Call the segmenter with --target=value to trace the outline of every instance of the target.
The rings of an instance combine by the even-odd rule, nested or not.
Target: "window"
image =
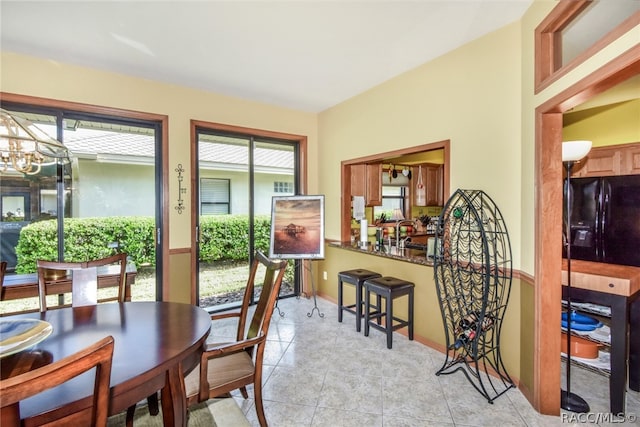
[[[194,155],[192,159],[192,169],[197,172],[197,184],[192,201],[195,210],[201,213],[192,224],[192,233],[200,237],[197,242],[197,254],[192,265],[197,274],[193,296],[199,306],[210,311],[217,311],[239,306],[238,290],[246,285],[246,279],[256,249],[268,254],[269,248],[273,192],[294,194],[304,192],[301,159],[306,158],[306,138],[287,134],[191,121],[194,138]],[[299,294],[301,275],[301,264],[289,259],[290,266],[283,282],[279,297],[293,296]],[[227,215],[211,215],[214,208],[219,209],[224,204]],[[261,290],[256,289],[256,297]]]
[[[619,1],[561,0],[535,30],[535,81],[537,93],[557,79],[589,58],[636,25],[638,9],[638,2],[633,0]],[[601,16],[607,16],[607,20],[602,20]]]
[[[274,181],[274,193],[281,193],[294,194],[293,182],[280,182],[276,181],[275,183]]]
[[[227,179],[202,178],[200,185],[200,211],[201,215],[215,215],[230,214],[230,180]]]
[[[401,186],[388,186],[382,185],[382,206],[374,206],[374,218],[378,218],[384,212],[389,219],[393,210],[399,208],[401,212],[405,212],[405,199],[407,187]]]

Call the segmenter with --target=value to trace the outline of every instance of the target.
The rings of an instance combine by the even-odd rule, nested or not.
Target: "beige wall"
[[[521,77],[521,33],[519,23],[514,23],[385,83],[320,114],[319,119],[319,138],[321,149],[319,192],[326,194],[326,233],[328,238],[339,239],[340,191],[340,161],[447,139],[451,141],[451,194],[458,188],[483,190],[496,202],[504,217],[511,237],[514,268],[519,268],[521,206],[520,201]],[[320,280],[318,289],[336,299],[336,277],[340,269],[365,268],[413,281],[416,285],[416,333],[422,338],[444,348],[445,343],[443,327],[435,286],[432,268],[378,258],[329,247],[326,261],[318,266],[327,273],[329,280]],[[514,281],[501,339],[504,347],[503,355],[508,372],[516,378],[520,377],[520,281]]]
[[[592,141],[594,147],[606,146],[636,142],[640,142],[640,99],[635,99],[604,106],[564,114],[563,140],[582,140],[587,139]]]
[[[339,239],[340,191],[340,161],[446,139],[451,139],[451,193],[458,188],[482,189],[495,200],[504,217],[510,234],[515,268],[534,276],[534,236],[535,202],[534,198],[535,108],[628,49],[640,40],[637,27],[538,94],[534,96],[534,29],[558,3],[546,0],[536,0],[519,23],[512,24],[380,85],[319,115],[319,139],[321,146],[319,191],[327,195],[327,238]],[[510,374],[521,380],[525,388],[533,388],[534,289],[524,282],[515,280],[502,341],[503,354]],[[425,267],[407,267],[403,264],[394,269],[376,259],[367,261],[344,250],[332,249],[319,269],[328,271],[329,281],[319,281],[319,291],[334,296],[337,265],[345,268],[366,267],[362,262],[396,275],[417,277],[416,286],[432,287],[433,271]],[[426,328],[443,328],[438,313],[431,313]],[[429,329],[420,331],[428,338],[437,336],[437,331]],[[421,277],[411,270],[423,268]]]
[[[506,220],[510,233],[514,236],[519,235],[520,206],[518,201],[520,148],[520,30],[517,22],[393,79],[320,114],[319,119],[319,140],[322,147],[320,162],[321,177],[319,191],[327,195],[326,218],[328,239],[340,239],[340,161],[447,139],[451,139],[451,194],[458,188],[483,190],[496,201]],[[514,248],[514,258],[518,266],[519,250],[517,244]]]

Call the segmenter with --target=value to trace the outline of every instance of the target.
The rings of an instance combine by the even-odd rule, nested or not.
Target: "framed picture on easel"
[[[274,196],[272,200],[271,221],[271,235],[269,256],[273,258],[288,259],[324,259],[324,195],[300,195],[298,196]]]

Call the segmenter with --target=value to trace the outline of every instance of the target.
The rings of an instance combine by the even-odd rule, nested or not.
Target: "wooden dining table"
[[[114,302],[85,307],[55,309],[40,313],[31,313],[9,316],[3,319],[35,318],[48,322],[54,327],[51,335],[33,347],[3,358],[0,363],[1,379],[7,378],[35,368],[40,364],[55,361],[72,354],[108,335],[113,336],[115,342],[110,387],[109,415],[118,414],[161,389],[162,418],[165,426],[186,426],[187,416],[184,376],[197,365],[205,341],[210,331],[211,321],[209,314],[201,308],[187,304],[170,302]],[[90,407],[93,383],[93,377],[90,372],[53,389],[45,391],[21,402],[21,415],[26,425],[71,410],[85,410]]]

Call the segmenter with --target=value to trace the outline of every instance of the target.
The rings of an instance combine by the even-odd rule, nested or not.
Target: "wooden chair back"
[[[103,302],[112,301],[125,302],[126,274],[126,253],[121,253],[109,257],[83,262],[62,262],[37,260],[39,296],[40,312],[47,311],[47,295],[59,293],[54,289],[56,283],[70,280],[64,272],[71,269],[72,295],[72,306],[93,305]],[[113,266],[118,282],[117,295],[98,299],[97,294],[97,277],[99,268]],[[63,272],[61,277],[49,277],[51,271]]]
[[[113,337],[109,336],[74,354],[58,361],[0,382],[0,425],[5,426],[21,425],[20,418],[20,401],[62,384],[78,376],[95,368],[95,381],[90,420],[86,425],[99,426],[106,426],[109,408],[110,380],[114,343]],[[43,419],[37,423],[54,426],[67,425],[73,420],[77,420],[77,412],[62,419],[51,420]]]
[[[256,337],[261,330],[260,326],[264,326],[265,334],[268,327],[271,313],[268,320],[263,318],[267,311],[266,309],[269,305],[269,297],[273,296],[273,307],[278,296],[281,284],[287,264],[286,260],[272,260],[263,253],[257,250],[251,266],[241,305],[239,310],[213,314],[211,317],[213,321],[225,318],[238,317],[236,341],[241,341],[247,338],[251,338]],[[257,274],[263,269],[265,270],[265,274],[262,278],[262,287],[261,296],[258,302],[251,321],[251,326],[248,331],[246,327],[250,304],[253,298]],[[281,273],[282,277],[278,277]],[[262,320],[267,320],[266,323]],[[274,295],[271,294],[275,291]]]
[[[287,264],[287,260],[272,260],[259,251],[256,254],[250,275],[247,288],[251,288],[251,294],[255,288],[255,279],[261,267],[265,269],[262,281],[262,290],[250,324],[246,334],[245,339],[251,339],[262,335],[266,337],[269,326],[286,268]]]
[[[262,404],[262,370],[264,350],[269,326],[287,266],[287,260],[273,260],[258,251],[253,260],[244,294],[242,306],[239,312],[216,314],[212,315],[213,320],[228,317],[239,317],[236,342],[207,345],[201,357],[199,372],[192,372],[185,381],[189,405],[222,395],[239,388],[246,399],[248,395],[245,387],[253,383],[256,410],[261,427],[267,425]],[[262,290],[253,315],[247,329],[246,324],[248,318],[249,304],[259,278],[261,276]]]
[[[0,285],[2,285],[4,280],[4,278],[6,271],[7,267],[7,263],[5,261],[1,261],[3,262],[0,262]]]
[[[7,267],[7,263],[3,260],[0,264],[0,300],[4,300],[4,286],[3,288],[4,282],[4,278],[6,271]]]

